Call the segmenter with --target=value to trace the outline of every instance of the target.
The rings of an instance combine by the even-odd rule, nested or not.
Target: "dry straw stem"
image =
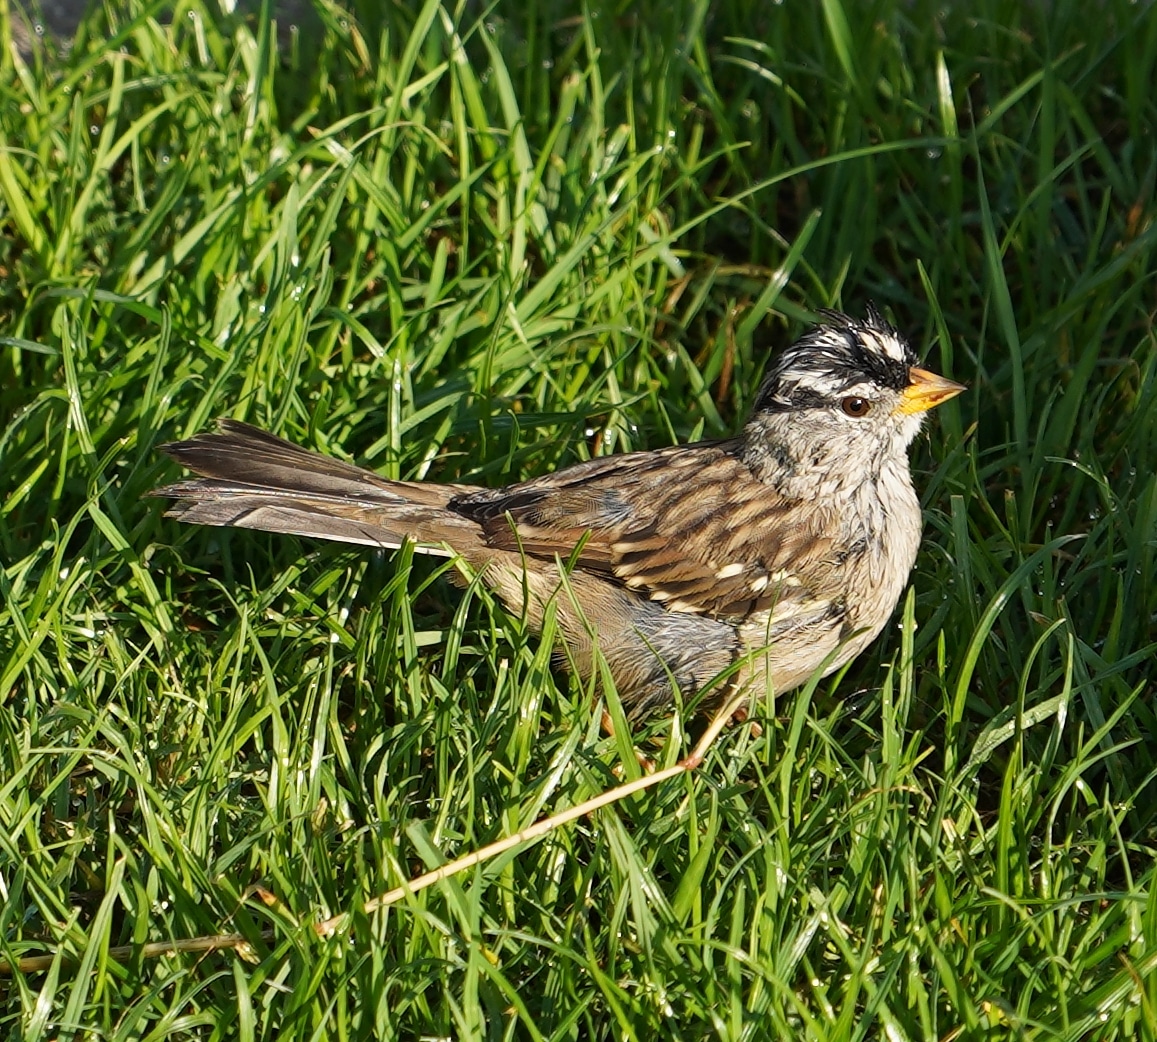
[[[240,934],[216,934],[162,942],[152,942],[141,945],[123,945],[109,948],[107,955],[110,960],[118,962],[128,962],[135,958],[153,958],[180,952],[206,953],[218,950],[235,949],[245,955],[250,947],[250,940]],[[14,963],[0,960],[0,976],[8,976],[18,972],[24,974],[49,971],[57,961],[72,962],[79,961],[79,956],[62,956],[58,954],[23,957]],[[272,939],[272,931],[264,931],[263,938]]]
[[[723,728],[750,696],[737,692],[716,714],[691,753],[675,765],[630,781],[565,810],[539,820],[527,828],[414,878],[366,903],[365,914],[372,914],[428,887],[511,850],[534,842],[568,823],[681,774],[697,768]],[[125,963],[134,958],[151,958],[181,952],[208,952],[233,948],[245,956],[250,942],[241,934],[215,934],[164,942],[152,942],[141,946],[127,945],[109,948],[108,959]],[[14,963],[0,960],[0,975],[48,971],[60,957],[59,954],[23,957]],[[315,924],[314,931],[321,937],[330,937],[349,926],[350,913],[344,912]],[[271,940],[272,931],[265,931],[262,936]],[[67,961],[74,962],[74,957],[64,956]]]
[[[507,851],[536,841],[563,825],[683,773],[697,768],[722,729],[749,696],[740,692],[733,696],[714,717],[690,755],[671,767],[646,775],[602,793],[573,807],[542,819],[517,833],[488,845],[413,879],[367,902],[364,911],[371,914],[425,888],[493,858]],[[331,936],[348,925],[349,913],[342,913],[316,924],[315,929],[320,936]]]

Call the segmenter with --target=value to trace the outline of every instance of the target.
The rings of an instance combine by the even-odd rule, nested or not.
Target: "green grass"
[[[0,956],[56,955],[52,968],[3,983],[2,1031],[24,1039],[1157,1039],[1157,685],[1157,224],[1157,13],[1149,3],[763,3],[372,5],[324,9],[294,32],[195,1],[107,5],[89,16],[69,53],[0,62]],[[825,305],[859,311],[870,298],[885,308],[935,366],[971,388],[939,412],[912,458],[927,510],[924,549],[894,624],[847,672],[758,710],[764,734],[727,731],[701,768],[371,917],[357,911],[375,893],[613,785],[624,744],[599,730],[599,695],[552,670],[550,651],[474,587],[462,598],[432,562],[236,531],[181,528],[145,492],[177,474],[156,448],[228,413],[395,476],[504,482],[597,454],[723,434],[740,423],[767,357]],[[108,948],[237,930],[250,951],[111,961]],[[659,760],[673,763],[690,740],[669,718],[650,721]],[[348,909],[352,931],[320,941],[310,924]]]

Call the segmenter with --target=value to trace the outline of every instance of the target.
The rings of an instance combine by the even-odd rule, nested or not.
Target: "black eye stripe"
[[[858,385],[868,383],[885,390],[900,391],[909,384],[908,368],[917,363],[917,357],[908,342],[874,313],[864,322],[833,313],[825,313],[828,322],[809,331],[781,355],[772,365],[755,403],[755,410],[777,412],[839,405],[841,396]],[[885,353],[894,349],[903,359]],[[889,341],[887,350],[879,345]]]

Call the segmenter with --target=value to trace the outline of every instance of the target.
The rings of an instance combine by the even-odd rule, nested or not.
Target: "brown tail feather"
[[[149,494],[178,500],[167,513],[186,522],[253,529],[382,547],[395,547],[408,538],[426,553],[448,555],[447,544],[456,552],[467,554],[485,544],[479,525],[445,507],[452,497],[476,490],[472,486],[389,481],[369,471],[302,448],[242,422],[228,419],[219,421],[219,431],[162,446],[164,452],[201,477],[154,490]]]

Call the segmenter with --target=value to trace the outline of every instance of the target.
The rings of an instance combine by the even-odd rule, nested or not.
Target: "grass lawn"
[[[0,982],[0,1032],[25,1039],[1157,1039],[1157,332],[1157,12],[1151,3],[693,2],[576,5],[551,0],[322,6],[295,28],[200,1],[129,3],[93,9],[70,49],[15,58],[0,14],[0,958],[45,960]],[[937,413],[912,453],[927,524],[912,584],[882,639],[841,674],[759,704],[761,731],[727,729],[701,767],[371,915],[364,903],[403,880],[601,792],[637,770],[628,736],[599,729],[607,694],[552,668],[550,650],[476,587],[455,591],[442,561],[171,522],[147,490],[178,475],[157,447],[229,414],[396,477],[504,483],[594,455],[727,434],[741,423],[769,354],[801,333],[819,306],[859,312],[874,299],[939,370],[971,387]],[[665,765],[686,754],[703,720],[654,717],[633,737]],[[244,948],[152,956],[145,944],[239,932]],[[320,939],[312,924],[345,911],[349,927]]]

